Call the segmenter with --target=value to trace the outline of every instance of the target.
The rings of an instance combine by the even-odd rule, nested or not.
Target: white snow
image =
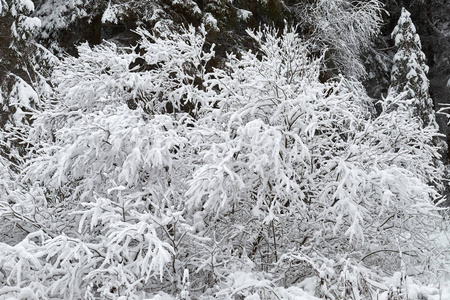
[[[111,2],[109,2],[108,6],[104,12],[102,16],[102,23],[110,22],[114,24],[118,24],[117,11],[111,6]]]
[[[28,17],[24,18],[21,24],[24,29],[28,31],[31,30],[41,27],[41,21],[39,18],[35,17]]]
[[[210,13],[206,13],[203,18],[203,22],[204,24],[209,26],[215,30],[218,31],[220,31],[217,25],[218,23],[216,18]]]
[[[449,78],[446,85],[447,88],[450,88],[450,78]]]
[[[151,298],[145,299],[143,300],[175,300],[177,299],[173,297],[168,294],[163,292],[159,292],[159,293]]]
[[[35,11],[34,10],[34,3],[30,0],[21,0],[21,2],[19,2],[19,7],[21,10],[25,10],[24,9],[29,12]]]
[[[19,105],[26,108],[30,108],[31,106],[30,102],[33,101],[36,103],[40,100],[35,90],[27,83],[23,80],[17,77],[18,81],[16,83],[13,88],[12,95],[14,100],[10,101],[12,105]]]
[[[242,20],[246,21],[253,15],[252,12],[251,12],[247,10],[242,9],[238,9],[237,14],[238,18]]]

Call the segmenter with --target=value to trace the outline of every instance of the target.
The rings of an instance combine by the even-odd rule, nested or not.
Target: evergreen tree
[[[395,93],[404,95],[405,99],[409,100],[412,107],[412,115],[418,117],[422,120],[424,126],[431,125],[437,127],[435,119],[435,114],[432,100],[429,93],[429,82],[427,75],[429,69],[426,63],[426,58],[421,49],[421,44],[419,36],[416,32],[416,29],[410,17],[410,13],[403,7],[402,12],[397,24],[392,33],[392,37],[398,50],[394,57],[391,75],[391,87]]]
[[[40,110],[41,104],[41,96],[45,90],[49,90],[45,76],[47,63],[54,57],[44,48],[35,42],[33,38],[40,28],[41,23],[39,19],[31,16],[35,7],[31,0],[14,0],[10,1],[0,0],[0,146],[0,240],[7,242],[15,242],[24,237],[24,233],[28,233],[30,228],[22,230],[16,221],[10,222],[6,221],[13,215],[8,213],[4,214],[2,212],[11,205],[15,205],[24,196],[24,192],[18,189],[17,175],[22,168],[27,153],[30,147],[26,141],[32,118],[36,111]]]
[[[132,33],[137,27],[161,31],[174,31],[180,33],[189,25],[198,26],[203,24],[208,32],[207,44],[218,44],[217,53],[220,58],[224,58],[227,52],[236,52],[253,45],[252,41],[245,32],[246,27],[254,28],[262,24],[275,24],[279,27],[284,26],[284,21],[290,19],[290,10],[282,0],[254,1],[202,0],[158,0],[148,1],[126,0],[81,0],[77,1],[49,0],[42,0],[37,5],[35,14],[42,22],[42,29],[39,40],[46,46],[55,51],[62,52],[76,53],[76,44],[87,41],[92,45],[100,44],[104,40],[113,40],[127,46],[138,44],[139,35]]]
[[[0,102],[0,127],[6,128],[7,123],[16,123],[21,121],[23,117],[22,111],[30,108],[38,102],[37,95],[29,85],[36,79],[36,71],[32,60],[35,50],[35,45],[30,39],[40,26],[40,20],[29,16],[34,9],[33,1],[29,0],[22,0],[8,1],[0,0],[0,16],[2,24],[0,28],[0,91],[1,95]]]

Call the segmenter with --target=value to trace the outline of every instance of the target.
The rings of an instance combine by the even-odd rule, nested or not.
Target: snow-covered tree
[[[65,34],[65,39],[70,40],[71,38],[64,30],[69,28],[72,24],[84,20],[83,28],[77,29],[77,33],[89,31],[93,35],[101,29],[100,27],[94,28],[101,19],[102,13],[106,8],[108,1],[100,0],[83,0],[79,1],[39,1],[35,14],[42,21],[42,28],[40,33],[40,37],[48,41],[50,46],[55,48],[59,47],[58,43],[61,34]]]
[[[41,37],[57,50],[59,46],[65,47],[72,46],[69,41],[87,41],[92,44],[99,44],[103,38],[109,38],[114,37],[113,31],[121,30],[126,31],[134,30],[138,27],[150,28],[165,31],[169,30],[181,32],[184,26],[191,24],[205,24],[208,30],[217,31],[227,21],[231,21],[229,17],[236,18],[236,10],[228,0],[224,2],[233,9],[224,14],[220,14],[222,1],[203,4],[203,1],[185,0],[181,1],[177,0],[164,1],[160,0],[149,1],[119,0],[108,1],[104,0],[83,0],[81,1],[42,1],[35,14],[42,20],[42,33]],[[218,20],[219,16],[224,19],[218,27]],[[128,44],[136,42],[131,34],[131,39]],[[75,31],[79,34],[70,34]]]
[[[31,85],[36,79],[37,75],[36,68],[33,64],[36,47],[32,40],[33,35],[41,25],[39,19],[28,16],[32,13],[34,6],[32,1],[24,0],[7,1],[2,0],[0,3],[0,17],[2,18],[0,57],[0,63],[2,67],[0,71],[0,126],[4,128],[8,122],[17,122],[21,123],[23,118],[23,110],[30,110],[39,102],[38,98]]]
[[[92,45],[96,45],[101,43],[103,39],[113,37],[119,32],[127,31],[131,39],[125,44],[129,45],[136,43],[135,36],[129,32],[139,26],[147,26],[153,28],[161,28],[170,27],[172,29],[181,25],[172,21],[178,13],[172,10],[170,4],[160,0],[152,1],[117,0],[110,1],[104,0],[56,1],[45,0],[40,2],[37,6],[35,14],[42,21],[42,29],[39,38],[49,48],[57,52],[62,53],[68,50],[72,52],[76,50],[75,45],[81,42],[88,42]],[[185,7],[184,13],[189,14],[195,12],[188,11]],[[184,3],[187,1],[178,1]]]
[[[370,101],[361,87],[343,79],[323,83],[319,81],[320,61],[309,58],[307,44],[291,31],[284,32],[279,38],[275,32],[265,31],[252,35],[259,44],[263,56],[260,60],[255,53],[244,53],[240,59],[230,55],[226,71],[220,71],[210,83],[219,89],[218,100],[219,111],[214,111],[211,123],[207,122],[201,133],[209,142],[202,142],[203,165],[194,173],[188,192],[190,207],[201,213],[206,224],[212,224],[217,235],[229,240],[222,245],[240,245],[242,251],[254,263],[252,271],[257,272],[271,270],[279,273],[287,286],[314,274],[318,275],[318,287],[322,296],[346,298],[361,297],[369,298],[374,292],[374,287],[359,285],[360,279],[376,280],[376,274],[370,268],[379,264],[379,259],[388,260],[386,272],[400,270],[402,252],[416,254],[406,261],[409,267],[426,268],[430,252],[421,246],[426,243],[433,224],[439,220],[432,202],[440,196],[429,182],[439,183],[442,170],[434,166],[434,159],[439,156],[437,149],[429,145],[429,141],[437,134],[436,130],[424,133],[416,120],[408,117],[401,99],[393,99],[402,109],[390,113],[388,108],[377,118],[371,119]],[[347,293],[347,284],[353,286],[353,296]]]
[[[69,299],[98,296],[115,297],[126,295],[131,298],[143,299],[147,293],[158,287],[158,281],[181,283],[183,269],[178,257],[184,255],[184,235],[191,230],[183,215],[183,197],[187,179],[194,168],[195,155],[189,145],[186,132],[198,105],[203,97],[196,83],[213,53],[203,51],[205,36],[204,29],[195,30],[191,28],[183,34],[157,37],[143,30],[140,48],[147,49],[141,58],[154,67],[150,70],[141,70],[131,65],[139,56],[131,49],[122,49],[113,44],[106,44],[91,50],[86,43],[79,47],[79,58],[67,57],[54,71],[52,81],[55,86],[54,101],[49,101],[45,110],[35,118],[28,140],[35,148],[22,175],[22,182],[30,188],[30,195],[11,204],[4,203],[2,215],[14,219],[31,232],[33,225],[40,233],[26,239],[20,245],[35,258],[31,265],[25,262],[19,267],[14,267],[14,262],[21,259],[13,249],[3,248],[7,262],[0,262],[6,275],[1,284],[11,287],[30,286],[35,295],[43,294]],[[41,271],[37,277],[29,278],[30,269],[38,266]],[[181,112],[179,107],[192,102],[193,111]],[[179,287],[175,284],[168,292],[175,293]],[[166,111],[170,103],[171,112]],[[11,288],[11,295],[17,292]]]
[[[0,32],[0,160],[1,170],[0,183],[2,194],[0,198],[0,205],[6,204],[12,204],[23,195],[23,191],[18,191],[17,176],[21,169],[27,152],[29,148],[26,142],[27,134],[33,114],[40,106],[41,101],[40,96],[48,87],[45,80],[46,65],[51,56],[45,49],[35,42],[33,38],[40,27],[40,19],[30,16],[35,8],[32,1],[24,0],[2,1],[0,3],[0,16],[2,24]],[[21,236],[18,232],[9,228],[15,224],[6,222],[4,218],[0,217],[5,230],[2,230],[2,240],[9,241],[9,238],[4,238],[3,234],[10,236]]]
[[[393,59],[393,65],[391,73],[391,87],[397,94],[404,93],[404,97],[410,101],[412,112],[414,116],[419,116],[425,126],[430,124],[437,127],[435,116],[433,101],[429,94],[429,82],[427,75],[429,69],[426,63],[426,58],[421,49],[420,36],[416,33],[416,29],[410,17],[410,13],[403,7],[402,12],[397,24],[392,33],[392,37],[398,50]]]
[[[361,77],[365,76],[365,70],[361,56],[371,45],[371,41],[379,32],[382,20],[381,16],[383,4],[380,0],[361,1],[339,0],[317,0],[315,1],[302,1],[294,6],[294,11],[305,33],[306,38],[312,42],[318,49],[322,49],[326,48],[328,52],[326,61],[329,74],[333,75],[342,73],[348,76]]]

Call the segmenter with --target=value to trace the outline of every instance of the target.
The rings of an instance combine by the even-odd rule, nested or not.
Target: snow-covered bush
[[[193,117],[179,111],[180,103],[188,103],[196,94],[190,92],[195,88],[194,79],[211,56],[209,52],[201,52],[204,40],[204,30],[197,33],[191,27],[182,37],[158,38],[142,31],[143,37],[141,47],[150,51],[143,57],[147,63],[157,65],[152,70],[140,71],[130,66],[139,55],[130,50],[117,49],[114,44],[106,44],[93,50],[86,45],[79,46],[79,58],[67,57],[55,70],[53,77],[56,98],[34,121],[28,140],[37,146],[23,173],[22,181],[38,193],[33,203],[23,201],[10,208],[10,212],[19,206],[24,217],[35,220],[43,232],[41,240],[33,247],[29,245],[28,251],[38,252],[36,259],[45,261],[40,269],[55,273],[54,281],[42,275],[36,280],[49,289],[49,294],[67,298],[124,295],[141,299],[153,280],[177,280],[178,265],[175,258],[185,231],[190,230],[182,215],[185,180],[194,167],[185,132]],[[165,115],[167,100],[172,104],[174,113]],[[33,211],[35,205],[41,206],[46,213]],[[155,42],[151,44],[146,37],[153,37]],[[24,272],[24,281],[30,280]],[[132,106],[129,101],[137,101]],[[165,38],[166,42],[157,44]],[[44,249],[53,249],[50,253]]]
[[[254,53],[244,53],[240,59],[230,55],[226,71],[218,71],[209,83],[218,89],[218,110],[214,110],[199,134],[208,138],[209,143],[204,142],[202,166],[195,171],[187,194],[191,208],[202,212],[207,223],[213,224],[215,231],[222,229],[220,236],[229,239],[228,245],[239,245],[244,253],[256,264],[256,270],[279,273],[284,284],[288,286],[313,274],[318,276],[322,296],[351,297],[347,292],[348,283],[366,297],[374,293],[373,285],[357,285],[362,281],[375,279],[377,274],[371,267],[378,265],[380,259],[389,260],[385,271],[390,272],[400,268],[402,262],[415,267],[422,263],[424,269],[430,254],[424,246],[439,217],[433,202],[440,197],[431,182],[438,185],[443,171],[433,163],[439,155],[436,148],[429,146],[432,138],[438,134],[435,128],[422,129],[418,120],[410,116],[402,99],[386,100],[397,104],[398,110],[387,109],[378,117],[372,119],[369,99],[358,85],[341,78],[324,83],[319,82],[320,60],[311,59],[305,43],[292,31],[286,31],[279,38],[273,31],[250,33],[260,45],[262,60]],[[403,252],[414,253],[411,259],[400,259]],[[347,282],[346,271],[354,282]]]
[[[383,103],[383,113],[374,117],[372,103],[359,83],[340,77],[324,82],[319,79],[324,57],[311,54],[308,42],[301,39],[294,29],[286,28],[283,32],[267,29],[248,33],[259,46],[259,51],[229,54],[225,68],[207,71],[206,64],[214,53],[204,50],[205,30],[189,28],[180,35],[151,34],[141,30],[140,53],[108,44],[92,49],[82,44],[77,58],[66,57],[53,73],[54,97],[44,112],[35,117],[28,141],[35,146],[20,177],[21,183],[29,192],[11,204],[2,206],[1,214],[13,216],[30,234],[17,245],[0,244],[0,296],[41,298],[88,299],[159,299],[177,295],[179,299],[316,299],[376,299],[385,277],[399,271],[403,276],[432,272],[436,246],[431,236],[442,221],[433,203],[441,198],[438,192],[442,171],[435,161],[439,154],[430,141],[438,134],[433,126],[424,127],[410,112],[407,99],[391,94]]]
[[[139,106],[151,115],[163,113],[169,110],[174,113],[183,109],[195,116],[199,106],[205,97],[201,88],[207,62],[214,56],[213,48],[209,51],[203,51],[206,33],[203,27],[198,28],[198,34],[193,27],[189,27],[183,35],[172,35],[162,32],[158,34],[153,34],[141,29],[136,30],[143,37],[138,47],[145,53],[139,56],[134,49],[123,49],[112,43],[105,43],[92,49],[85,43],[78,47],[78,58],[67,56],[63,64],[57,67],[53,74],[53,81],[57,86],[58,97],[73,110],[80,108],[87,112],[101,110],[105,107],[121,106],[125,103],[133,109]]]

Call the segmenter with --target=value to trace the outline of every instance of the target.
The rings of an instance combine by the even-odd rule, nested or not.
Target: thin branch
[[[364,256],[361,260],[362,261],[363,261],[368,257],[381,252],[388,252],[399,253],[400,255],[400,251],[398,250],[385,249],[381,249],[376,251],[375,251],[368,254]],[[417,256],[413,253],[409,252],[401,252],[401,254],[405,254],[411,256]]]

